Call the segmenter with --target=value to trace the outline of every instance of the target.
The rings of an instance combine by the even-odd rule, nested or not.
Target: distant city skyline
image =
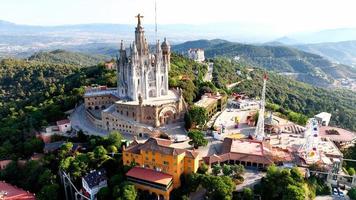
[[[326,1],[324,0],[301,0],[297,1],[279,0],[260,1],[258,0],[214,0],[157,0],[158,16],[158,24],[204,24],[217,23],[250,24],[252,29],[260,30],[258,27],[267,27],[267,30],[276,34],[286,34],[298,32],[309,32],[327,29],[344,28],[351,28],[356,27],[356,13],[354,10],[356,3],[351,0]],[[57,25],[102,23],[125,24],[133,24],[134,17],[138,12],[145,16],[144,21],[145,24],[154,24],[154,0],[63,0],[59,1],[55,0],[1,0],[0,5],[1,9],[0,16],[0,20],[4,20],[19,24],[36,25]]]

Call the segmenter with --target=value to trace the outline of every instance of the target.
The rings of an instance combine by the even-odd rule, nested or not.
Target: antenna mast
[[[157,0],[155,0],[155,39],[157,42]]]

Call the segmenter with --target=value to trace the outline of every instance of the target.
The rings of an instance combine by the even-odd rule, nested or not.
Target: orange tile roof
[[[156,138],[149,138],[148,140],[143,143],[138,143],[136,142],[131,144],[127,147],[125,151],[132,153],[139,154],[140,152],[140,150],[157,152],[168,155],[174,155],[174,156],[182,154],[186,152],[188,150],[170,147],[170,144],[173,143],[169,140],[162,139]]]
[[[126,176],[135,178],[151,182],[166,185],[170,185],[168,184],[172,181],[172,177],[171,175],[160,172],[150,169],[138,167],[134,167],[126,173]]]
[[[35,195],[17,187],[9,184],[5,182],[1,181],[0,184],[0,192],[4,192],[6,193],[2,198],[0,195],[0,199],[5,200],[35,200]]]
[[[222,151],[220,155],[215,155],[204,157],[203,160],[207,163],[212,164],[210,163],[222,162],[230,160],[236,160],[255,163],[271,164],[275,161],[291,161],[293,158],[289,151],[283,151],[283,150],[270,147],[267,143],[251,140],[243,140],[239,139],[225,138],[222,147]]]

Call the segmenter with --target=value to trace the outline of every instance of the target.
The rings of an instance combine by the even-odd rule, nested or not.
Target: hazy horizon
[[[266,30],[265,34],[284,35],[293,33],[314,32],[328,29],[351,28],[356,28],[356,12],[354,12],[355,2],[347,0],[331,1],[327,2],[320,0],[315,0],[311,2],[307,0],[293,1],[278,0],[264,1],[253,0],[249,1],[235,0],[222,0],[218,1],[208,0],[193,0],[195,1],[183,0],[178,1],[172,0],[156,0],[157,4],[158,24],[163,25],[176,24],[193,25],[224,24],[239,24],[248,25],[251,31]],[[0,4],[2,11],[0,14],[0,20],[8,21],[13,23],[27,25],[51,26],[85,24],[127,24],[131,25],[135,24],[135,16],[138,12],[145,16],[143,20],[145,25],[154,24],[154,0],[106,0],[102,1],[96,0],[64,0],[60,1],[48,0],[38,0],[34,1],[20,0],[2,0]]]

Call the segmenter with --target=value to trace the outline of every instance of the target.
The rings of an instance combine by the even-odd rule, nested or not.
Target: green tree
[[[201,180],[204,175],[202,175],[195,173],[192,173],[188,174],[185,181],[185,185],[189,185],[189,187],[187,189],[187,193],[195,192],[201,183]]]
[[[253,190],[250,188],[244,188],[242,192],[242,200],[253,200],[254,198]]]
[[[56,174],[55,176],[50,169],[45,169],[42,174],[38,177],[38,182],[41,186],[50,185],[48,184],[53,184],[56,178]]]
[[[25,141],[24,144],[24,154],[28,156],[31,156],[34,152],[41,153],[43,150],[44,145],[43,141],[37,138],[32,138],[30,139]]]
[[[113,186],[114,185],[118,185],[118,184],[122,183],[122,182],[124,179],[123,175],[121,173],[117,173],[119,174],[116,174],[110,178],[109,184]]]
[[[347,170],[348,172],[348,174],[352,176],[356,174],[354,173],[356,173],[354,168],[352,167],[351,167]]]
[[[4,180],[12,184],[17,185],[20,181],[22,177],[22,171],[18,168],[17,163],[18,162],[12,161],[11,161],[4,169],[0,171],[0,179],[3,180]]]
[[[193,123],[191,115],[187,112],[188,113],[185,113],[184,117],[185,127],[187,130],[191,129],[193,127]],[[6,155],[6,152],[5,153]]]
[[[187,127],[190,128],[198,126],[203,126],[206,122],[208,119],[207,112],[205,108],[197,106],[192,106],[189,110],[187,114],[186,121],[186,122],[191,124],[191,127]]]
[[[233,171],[232,167],[230,165],[224,164],[222,168],[222,171],[225,176],[229,176],[232,175]]]
[[[133,185],[129,183],[125,183],[123,187],[122,188],[122,195],[123,199],[128,200],[135,200],[137,196],[137,192],[134,185]]]
[[[60,188],[58,184],[53,184],[49,185],[46,185],[41,189],[39,193],[36,194],[36,199],[41,200],[49,200],[47,199],[55,200],[59,199],[59,188]]]
[[[108,187],[104,187],[100,189],[97,194],[97,199],[100,200],[106,200],[110,199],[110,189]]]
[[[232,165],[231,168],[234,174],[238,175],[242,175],[244,173],[245,169],[243,165],[239,164],[240,165],[234,164],[236,165]]]
[[[350,198],[352,200],[356,200],[356,187],[355,189],[354,187],[350,189],[347,194]]]
[[[108,135],[107,142],[108,140],[108,145],[114,145],[115,147],[119,149],[121,146],[122,141],[123,139],[122,134],[118,131],[113,131]]]
[[[232,192],[235,191],[236,187],[234,183],[230,177],[224,176],[217,176],[205,175],[202,179],[202,186],[207,190],[206,195],[211,199],[218,199],[231,200],[232,198]]]
[[[304,178],[299,169],[295,167],[291,169],[290,172],[292,178],[295,182],[299,183],[303,182]]]
[[[117,153],[118,151],[117,147],[115,145],[111,145],[107,147],[107,151],[110,153]]]
[[[62,145],[59,151],[59,154],[58,154],[61,159],[62,159],[68,156],[72,150],[73,146],[73,143],[71,142],[66,142],[66,143]]]
[[[200,131],[196,130],[193,130],[188,132],[188,137],[192,140],[188,142],[190,143],[189,144],[194,146],[195,149],[199,148],[201,146],[205,146],[209,143],[208,142],[204,137],[204,133]]]
[[[221,173],[221,169],[222,169],[220,165],[218,164],[216,164],[212,166],[212,174],[216,176],[220,174]]]
[[[282,199],[288,199],[290,198],[294,199],[305,198],[310,196],[314,196],[316,195],[309,192],[311,191],[303,189],[308,187],[301,174],[297,168],[289,169],[280,169],[273,165],[267,169],[267,173],[261,182],[261,195],[263,199],[273,200]],[[298,194],[303,194],[302,197]]]
[[[203,163],[199,166],[198,171],[198,173],[203,174],[207,174],[208,170],[209,170],[209,166],[204,163]]]
[[[112,186],[112,197],[117,198],[119,198],[121,195],[121,189],[120,185],[116,185]]]
[[[285,194],[283,196],[283,200],[305,200],[306,198],[304,189],[295,185],[288,185],[286,189]]]
[[[101,145],[96,147],[95,148],[93,152],[94,152],[95,159],[100,160],[104,160],[106,157],[108,153],[106,149],[102,146]]]
[[[179,87],[183,89],[183,96],[186,101],[188,104],[192,104],[194,99],[196,98],[196,90],[197,90],[195,85],[192,80],[188,79],[184,80],[180,80],[179,83]]]

